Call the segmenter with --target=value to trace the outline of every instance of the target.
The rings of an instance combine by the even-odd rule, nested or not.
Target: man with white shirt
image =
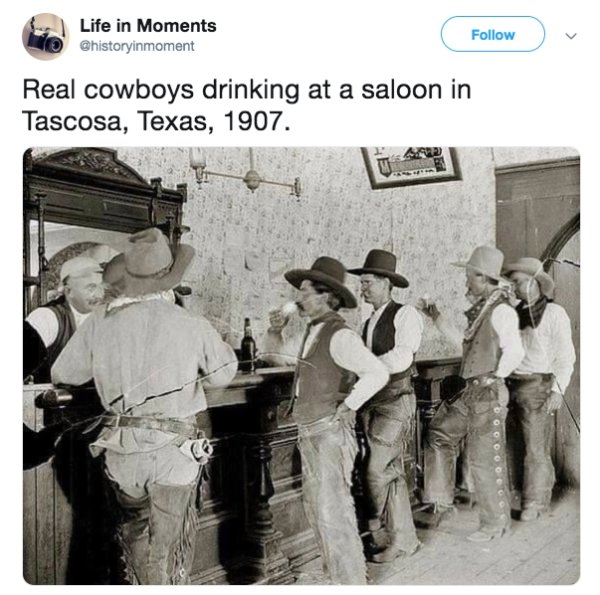
[[[48,364],[52,365],[62,350],[78,328],[102,299],[104,294],[104,288],[102,276],[102,268],[96,260],[83,256],[79,256],[66,261],[62,266],[60,272],[60,288],[62,295],[55,300],[31,312],[26,320],[37,331],[48,351]]]
[[[454,494],[456,451],[462,439],[466,437],[466,450],[480,516],[480,528],[467,537],[470,541],[485,542],[503,535],[510,527],[510,496],[506,459],[505,421],[508,401],[508,391],[503,380],[518,367],[524,355],[516,311],[509,305],[508,292],[499,285],[504,255],[497,248],[481,246],[474,250],[468,262],[452,264],[466,268],[466,285],[473,298],[473,305],[466,313],[468,324],[463,340],[463,354],[460,375],[466,382],[466,388],[454,399],[443,401],[431,422],[426,439],[424,502],[432,504],[434,512],[439,515],[452,510]]]
[[[108,264],[107,275],[119,295],[104,307],[96,310],[84,323],[63,350],[51,370],[53,383],[80,385],[93,379],[106,414],[99,419],[103,429],[91,447],[93,456],[103,455],[104,472],[120,507],[119,540],[122,545],[127,579],[134,584],[176,584],[189,582],[195,531],[197,527],[196,493],[203,468],[210,454],[210,445],[198,427],[196,415],[207,408],[204,386],[226,386],[236,373],[237,361],[234,351],[204,318],[192,316],[174,304],[171,289],[178,285],[194,254],[193,247],[181,244],[173,254],[166,238],[156,227],[132,235],[126,251]]]
[[[390,382],[361,408],[360,417],[368,449],[365,480],[368,527],[373,534],[384,525],[388,540],[382,551],[369,553],[372,562],[391,562],[399,556],[412,554],[419,546],[413,519],[404,469],[403,460],[413,438],[416,409],[416,398],[412,384],[415,354],[420,345],[423,329],[423,319],[414,307],[396,302],[390,297],[393,287],[406,288],[409,284],[406,278],[396,272],[396,256],[390,252],[375,249],[369,252],[362,268],[352,269],[347,272],[360,276],[361,294],[365,302],[373,306],[374,311],[363,327],[362,333],[365,344],[384,364],[390,374]]]
[[[308,521],[313,530],[321,553],[324,570],[334,584],[366,584],[366,568],[351,491],[351,477],[358,449],[354,428],[356,411],[388,382],[389,375],[385,367],[364,345],[360,337],[348,327],[337,311],[341,308],[355,308],[357,304],[355,297],[344,284],[346,270],[341,262],[329,257],[319,257],[309,269],[295,269],[285,273],[285,279],[300,291],[298,303],[301,314],[309,318],[305,334],[295,351],[283,342],[281,332],[288,320],[280,311],[270,314],[271,325],[263,345],[263,357],[275,362],[289,361],[291,353],[297,354],[295,374],[289,410],[298,426],[298,446],[302,460],[303,500]]]
[[[541,261],[535,258],[526,257],[505,266],[505,271],[514,283],[516,297],[522,300],[516,308],[519,319],[519,326],[526,356],[507,381],[514,413],[522,429],[525,449],[522,501],[520,520],[525,521],[535,520],[549,507],[555,475],[550,453],[553,414],[561,405],[574,368],[575,355],[569,318],[563,307],[552,302],[555,281],[544,271]]]

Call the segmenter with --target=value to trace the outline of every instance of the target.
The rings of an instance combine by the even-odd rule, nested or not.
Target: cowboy
[[[79,385],[93,378],[106,413],[101,419],[103,429],[91,447],[93,455],[104,454],[104,472],[120,506],[122,515],[119,534],[129,582],[145,584],[188,583],[194,531],[197,525],[196,492],[202,469],[210,452],[210,446],[197,427],[195,414],[207,408],[204,386],[224,386],[233,379],[237,366],[235,354],[205,319],[193,317],[173,304],[170,290],[179,283],[194,254],[190,246],[180,245],[173,256],[165,237],[158,229],[152,228],[130,236],[127,250],[109,268],[121,295],[89,317],[69,342],[52,368],[53,383]]]
[[[480,246],[474,250],[468,262],[452,263],[466,269],[466,286],[474,304],[466,312],[468,326],[463,339],[463,354],[460,375],[466,382],[466,389],[455,398],[443,401],[431,422],[426,439],[425,456],[425,481],[423,501],[432,505],[433,513],[440,517],[453,510],[455,471],[455,452],[461,440],[466,437],[466,452],[474,486],[476,500],[479,506],[480,528],[468,536],[469,541],[484,542],[503,535],[510,527],[510,495],[507,483],[506,450],[504,425],[509,394],[503,380],[516,369],[523,357],[524,353],[519,332],[517,314],[509,304],[508,291],[499,284],[504,255],[496,247]]]
[[[102,277],[102,268],[97,260],[83,256],[79,256],[66,261],[60,269],[60,297],[39,308],[32,311],[26,320],[38,333],[48,351],[48,362],[51,366],[77,329],[90,314],[103,298],[104,288]]]
[[[384,366],[364,345],[360,337],[348,327],[337,311],[341,308],[357,308],[357,300],[344,283],[346,271],[342,263],[330,257],[319,257],[309,269],[294,269],[285,273],[286,280],[300,291],[298,306],[301,314],[309,319],[306,331],[295,352],[298,356],[289,410],[298,426],[298,446],[302,461],[303,500],[307,517],[320,549],[324,570],[332,582],[340,584],[366,584],[366,566],[351,491],[351,478],[358,447],[354,430],[356,411],[388,382],[389,376]],[[270,353],[280,354],[279,358],[270,355],[271,361],[280,362],[282,354],[290,353],[290,343],[284,346],[281,332],[289,319],[280,311],[271,312],[269,329],[264,345],[265,358]]]
[[[381,551],[370,553],[370,560],[377,563],[394,561],[399,555],[411,555],[420,545],[415,529],[404,470],[403,459],[412,442],[416,410],[416,398],[412,384],[415,354],[420,345],[423,329],[422,317],[413,306],[401,304],[391,299],[392,288],[406,288],[409,284],[406,278],[396,272],[396,256],[390,252],[375,249],[369,252],[362,268],[352,269],[347,272],[360,276],[361,294],[365,302],[373,306],[373,313],[363,326],[362,335],[364,343],[384,364],[390,374],[390,382],[361,408],[360,419],[368,449],[365,479],[368,525],[374,546],[374,536],[382,527],[382,519],[386,519],[385,525],[388,541],[387,546]]]
[[[555,477],[550,451],[553,415],[561,406],[574,369],[575,355],[569,318],[564,308],[552,301],[555,285],[553,279],[544,271],[542,262],[535,258],[525,257],[505,266],[505,273],[509,275],[514,284],[516,297],[521,300],[516,309],[519,319],[519,326],[526,356],[507,381],[512,406],[516,419],[522,430],[525,450],[521,521],[533,521],[549,508]]]

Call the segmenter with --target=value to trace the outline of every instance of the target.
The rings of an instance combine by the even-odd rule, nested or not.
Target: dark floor
[[[478,527],[477,510],[461,507],[457,515],[438,529],[418,529],[419,538],[423,543],[421,550],[409,558],[400,559],[388,564],[369,564],[369,579],[373,584],[396,585],[404,584],[417,585],[449,585],[468,584],[491,585],[567,585],[575,583],[579,576],[579,492],[568,491],[562,493],[554,502],[549,513],[534,522],[524,523],[514,519],[510,535],[484,544],[471,543],[464,538]],[[297,584],[322,584],[326,582],[321,573],[320,560],[316,560],[298,569]]]

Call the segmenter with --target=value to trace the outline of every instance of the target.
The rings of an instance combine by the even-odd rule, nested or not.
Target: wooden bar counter
[[[200,529],[197,534],[192,579],[197,584],[235,584],[258,583],[283,584],[293,582],[293,569],[319,555],[317,547],[304,515],[302,504],[301,463],[296,446],[297,430],[291,418],[285,415],[291,392],[293,368],[259,368],[254,374],[238,374],[227,388],[206,391],[209,409],[198,416],[199,423],[211,439],[214,451],[202,489],[203,501]],[[51,461],[24,472],[24,574],[27,581],[34,584],[84,582],[72,569],[74,552],[90,558],[89,546],[100,549],[94,556],[98,563],[113,564],[114,550],[107,535],[99,534],[94,525],[103,509],[111,506],[101,485],[100,462],[85,453],[90,438],[82,439],[78,434],[60,453],[63,458],[75,457],[85,469],[66,482],[57,476],[60,467],[59,452]],[[423,478],[422,436],[439,400],[461,388],[457,376],[460,359],[417,361],[418,376],[415,380],[419,408],[413,453],[405,462],[415,501]],[[24,387],[24,421],[33,429],[39,429],[60,409],[77,408],[74,404],[40,408],[40,396],[49,385],[29,385]],[[114,582],[114,578],[107,569],[105,579],[88,577],[90,582]],[[73,504],[82,502],[87,510],[75,509]],[[87,495],[83,498],[76,496],[81,492]]]

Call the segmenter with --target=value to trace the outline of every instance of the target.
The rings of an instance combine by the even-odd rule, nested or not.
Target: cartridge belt
[[[203,438],[204,434],[195,424],[175,419],[163,419],[152,417],[143,417],[124,415],[111,415],[109,414],[102,417],[102,423],[105,427],[120,428],[126,427],[143,429],[156,430],[173,433],[192,439]]]

